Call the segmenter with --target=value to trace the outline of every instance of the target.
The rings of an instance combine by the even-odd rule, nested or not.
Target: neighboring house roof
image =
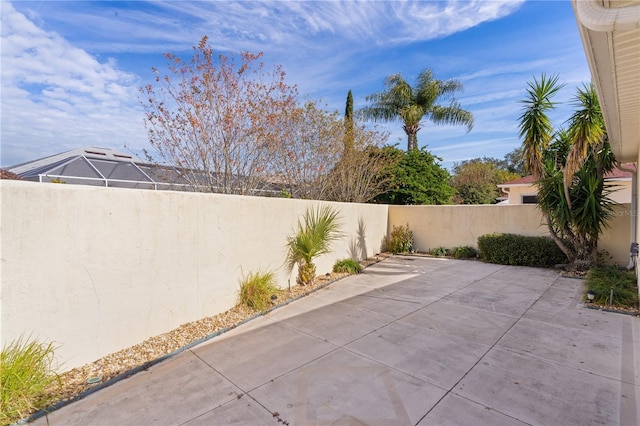
[[[111,149],[92,147],[85,147],[50,156],[10,167],[8,171],[24,180],[40,182],[47,182],[128,188],[164,190],[182,190],[190,191],[209,186],[208,179],[212,175],[205,175],[202,171],[178,168],[145,162],[133,155],[116,151]],[[257,195],[279,195],[283,186],[265,180],[261,189],[253,191]],[[233,184],[241,182],[242,177],[233,176]],[[189,181],[184,176],[189,176]]]
[[[502,184],[497,185],[499,188],[515,186],[529,186],[535,183],[535,180],[532,175],[528,175]]]
[[[500,188],[507,188],[515,186],[530,186],[534,184],[535,180],[532,175],[528,175],[502,184],[496,185]],[[620,169],[616,167],[611,171],[605,174],[605,179],[610,180],[631,180],[631,173]],[[631,164],[626,164],[621,166],[628,169],[636,170],[635,165]]]
[[[640,143],[640,96],[638,96],[640,85],[640,2],[636,0],[571,0],[587,60],[602,110],[612,150],[619,161],[630,162],[637,161]]]
[[[8,170],[0,169],[0,179],[15,180],[22,180],[21,177],[16,174],[9,171]]]
[[[89,185],[149,189],[176,189],[180,186],[184,186],[188,183],[176,172],[169,168],[145,163],[136,156],[111,149],[92,147],[86,147],[68,151],[10,167],[10,171],[20,176],[23,180],[45,182],[52,182]]]

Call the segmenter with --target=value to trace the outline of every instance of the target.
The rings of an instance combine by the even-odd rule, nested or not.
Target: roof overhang
[[[608,135],[612,149],[618,161],[636,163],[640,149],[640,0],[571,0],[588,63],[604,115]]]

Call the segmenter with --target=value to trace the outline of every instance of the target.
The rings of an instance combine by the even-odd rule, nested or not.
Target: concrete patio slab
[[[511,316],[519,317],[528,310],[539,297],[538,293],[530,291],[523,291],[512,286],[510,290],[493,291],[488,287],[475,290],[475,285],[467,287],[442,299],[448,303]]]
[[[581,303],[582,280],[562,278],[553,270],[485,264],[475,261],[396,256],[370,267],[361,275],[348,277],[236,328],[224,334],[35,421],[35,425],[118,425],[122,424],[197,425],[432,425],[578,425],[601,424],[626,426],[640,424],[640,318],[588,309]]]
[[[191,349],[193,353],[244,391],[249,391],[313,360],[338,348],[328,342],[277,323],[274,323],[239,334],[233,338],[223,340],[213,345],[201,345]]]
[[[592,332],[586,327],[576,329],[544,323],[522,318],[499,343],[498,347],[522,354],[554,362],[580,370],[616,379],[620,378],[620,362],[612,362],[620,353],[620,337],[613,335],[605,335]]]
[[[239,425],[254,425],[269,424],[276,423],[272,420],[274,415],[254,400],[246,396],[240,396],[229,402],[215,408],[183,424],[185,426],[216,426]]]
[[[347,349],[389,366],[427,381],[448,390],[488,351],[490,347],[455,335],[435,332],[424,328],[398,323],[393,323],[346,346]]]
[[[444,302],[435,303],[408,315],[398,321],[399,324],[406,323],[420,327],[424,327],[442,333],[451,334],[486,345],[494,345],[512,325],[517,321],[516,317]]]
[[[454,389],[454,393],[489,407],[504,414],[529,424],[558,425],[603,425],[620,424],[620,382],[552,362],[500,349],[492,349],[481,361]]]
[[[337,302],[331,305],[312,310],[302,316],[296,316],[283,320],[281,324],[339,346],[345,345],[387,324],[392,320],[389,316],[358,308],[341,302]],[[349,323],[347,327],[342,325]]]
[[[174,357],[170,362],[162,363],[91,395],[81,401],[49,414],[46,419],[41,419],[37,423],[46,420],[48,425],[106,425],[181,424],[222,404],[235,400],[242,392],[239,388],[217,373],[191,352],[186,351]]]
[[[525,426],[527,424],[471,400],[449,393],[438,404],[418,425],[420,426],[435,425],[445,426],[468,425],[516,426]]]
[[[380,297],[370,294],[363,294],[343,300],[342,303],[386,316],[393,320],[403,317],[421,308],[423,304],[417,301],[403,300],[397,300],[384,297]]]
[[[305,366],[275,380],[251,392],[250,396],[262,402],[273,411],[277,412],[293,425],[364,424],[371,425],[401,425],[416,424],[428,409],[436,404],[444,395],[446,391],[417,378],[343,349],[339,349]]]

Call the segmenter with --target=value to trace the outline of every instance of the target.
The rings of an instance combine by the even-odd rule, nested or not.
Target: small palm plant
[[[290,272],[295,267],[293,266],[298,265],[298,275],[296,281],[298,285],[306,285],[312,283],[316,275],[316,267],[312,260],[316,257],[330,252],[330,246],[332,242],[340,238],[341,234],[339,230],[340,225],[337,211],[326,205],[321,207],[307,209],[302,222],[298,220],[298,228],[297,233],[289,237],[287,243],[288,253],[286,262]]]

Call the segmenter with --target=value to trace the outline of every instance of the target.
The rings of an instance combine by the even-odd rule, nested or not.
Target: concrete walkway
[[[367,269],[364,274],[348,277],[307,297],[279,309],[35,421],[36,425],[231,425],[525,425],[638,425],[640,420],[640,320],[631,316],[586,309],[580,304],[581,280],[560,277],[552,270],[494,265],[479,262],[410,257],[393,257]]]

